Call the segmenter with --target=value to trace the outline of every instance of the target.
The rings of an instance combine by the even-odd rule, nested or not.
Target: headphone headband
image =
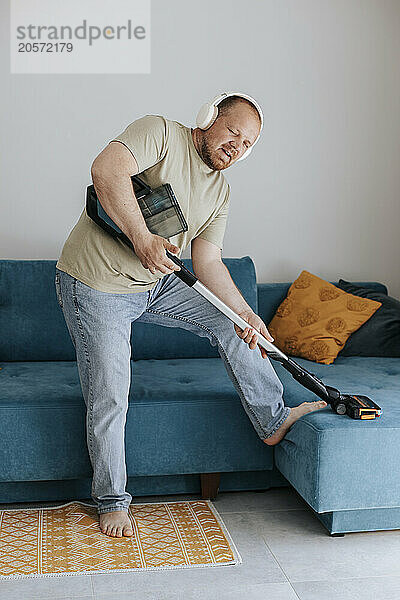
[[[259,115],[261,123],[260,131],[255,141],[251,147],[247,149],[245,153],[239,158],[237,162],[247,157],[258,140],[262,130],[264,121],[262,109],[255,99],[248,95],[240,92],[233,92],[227,93],[225,92],[220,94],[202,106],[199,111],[196,120],[196,125],[201,129],[206,130],[214,123],[218,115],[218,105],[227,98],[234,96],[243,98],[249,101],[256,109]]]
[[[243,98],[249,101],[256,109],[260,117],[261,122],[261,126],[260,131],[262,130],[264,118],[263,120],[263,114],[262,110],[260,106],[255,99],[248,95],[240,92],[234,92],[226,93],[224,92],[214,98],[212,102],[213,106],[218,106],[222,101],[229,97],[233,97],[234,96]]]

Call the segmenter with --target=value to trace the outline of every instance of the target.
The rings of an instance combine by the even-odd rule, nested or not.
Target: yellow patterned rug
[[[234,565],[243,562],[221,518],[210,500],[131,504],[129,511],[134,533],[132,537],[112,538],[101,533],[96,508],[91,505],[78,501],[55,507],[0,510],[0,579],[76,575],[101,573]]]

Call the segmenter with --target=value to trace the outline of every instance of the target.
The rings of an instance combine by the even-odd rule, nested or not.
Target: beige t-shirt
[[[222,249],[229,204],[229,186],[221,172],[209,168],[199,156],[192,141],[191,128],[157,115],[147,115],[133,122],[117,137],[112,140],[121,142],[130,150],[137,162],[141,178],[153,188],[167,182],[171,185],[188,225],[188,231],[169,238],[170,242],[179,247],[181,253],[196,236],[209,241]],[[121,241],[114,238],[91,220],[84,209],[66,241],[56,267],[88,285],[102,292],[123,293],[146,291],[152,288],[163,275],[160,271],[153,275],[143,267],[133,250]]]

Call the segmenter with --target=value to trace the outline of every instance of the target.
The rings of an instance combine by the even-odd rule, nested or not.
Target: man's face
[[[240,158],[249,147],[253,145],[256,140],[260,130],[260,122],[258,117],[250,107],[244,103],[240,103],[230,108],[225,114],[219,115],[214,123],[209,129],[202,131],[199,146],[199,152],[204,162],[213,170],[223,170],[230,166]]]

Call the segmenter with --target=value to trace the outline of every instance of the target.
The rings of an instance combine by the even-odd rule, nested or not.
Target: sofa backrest
[[[57,301],[54,284],[56,260],[0,260],[0,361],[31,361],[76,360],[75,351],[67,329],[63,315]],[[136,360],[150,358],[201,358],[218,356],[217,349],[209,344],[208,340],[194,335],[184,330],[139,323],[134,323],[132,329],[132,357]],[[254,264],[249,256],[239,259],[223,259],[234,281],[249,304],[263,319],[268,324],[286,295],[291,283],[266,283],[257,285]],[[377,282],[353,282],[359,285],[367,286],[387,294],[387,287]],[[184,260],[186,266],[192,269],[191,260]]]
[[[58,304],[54,285],[56,260],[0,260],[0,361],[37,361],[60,360],[74,360],[75,355],[73,346],[60,308]]]
[[[54,285],[56,260],[0,260],[0,361],[31,361],[76,360],[75,351],[67,329],[62,311],[58,304]],[[182,330],[140,323],[132,325],[132,354],[134,359],[151,358],[207,357],[218,356],[217,349],[209,344],[208,340]],[[254,264],[249,256],[238,259],[223,259],[235,283],[253,310],[257,311],[257,287]],[[191,260],[184,260],[185,265],[192,269]]]

